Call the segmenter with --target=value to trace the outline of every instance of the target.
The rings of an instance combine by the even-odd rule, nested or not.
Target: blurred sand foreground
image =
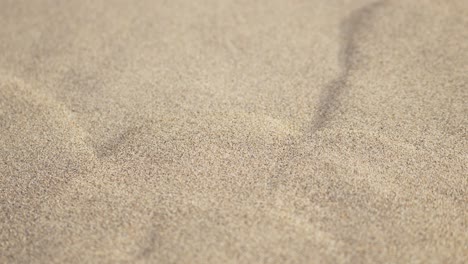
[[[466,263],[468,259],[468,141],[468,0],[429,1],[295,0],[48,1],[0,0],[0,263]]]

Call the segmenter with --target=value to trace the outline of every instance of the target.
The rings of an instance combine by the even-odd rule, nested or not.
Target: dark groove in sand
[[[318,131],[323,128],[330,119],[332,114],[339,108],[339,101],[342,94],[346,87],[350,72],[356,67],[354,59],[357,45],[354,40],[356,34],[366,25],[365,22],[374,11],[385,3],[386,0],[380,0],[366,5],[354,11],[340,23],[340,41],[342,44],[339,53],[339,62],[341,70],[338,76],[325,86],[322,91],[320,96],[318,109],[311,119],[312,121],[310,127],[306,128],[307,133],[303,136],[296,140],[292,139],[288,142],[285,142],[285,151],[278,159],[276,173],[268,180],[267,189],[271,191],[277,188],[279,184],[279,180],[283,175],[285,170],[290,164],[293,158],[298,152],[299,147],[302,145]]]
[[[339,106],[340,97],[346,87],[346,85],[350,71],[355,67],[354,59],[356,52],[356,44],[354,40],[356,33],[365,26],[365,20],[378,8],[386,1],[384,0],[381,1],[373,2],[351,13],[345,20],[341,22],[340,29],[340,41],[342,44],[339,54],[339,62],[341,71],[337,77],[325,86],[320,95],[318,110],[314,116],[310,131],[314,133],[324,127],[326,123],[330,118],[334,111],[336,111]]]

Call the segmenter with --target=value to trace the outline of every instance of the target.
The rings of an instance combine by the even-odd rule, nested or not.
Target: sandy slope
[[[467,167],[468,65],[468,2],[463,0],[437,1],[326,1],[282,0],[242,1],[214,0],[192,1],[40,1],[0,0],[0,263],[414,263],[463,263],[468,261],[468,171]]]

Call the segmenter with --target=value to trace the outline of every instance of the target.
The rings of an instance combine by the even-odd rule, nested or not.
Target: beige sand
[[[468,87],[468,0],[413,1],[332,0],[328,1],[284,0],[58,1],[0,0],[0,263],[468,263],[468,171],[467,167]]]

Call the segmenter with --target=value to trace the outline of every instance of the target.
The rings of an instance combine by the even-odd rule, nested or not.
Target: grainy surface
[[[0,263],[466,263],[468,259],[467,131],[468,117],[468,1],[277,0],[65,1],[0,0]]]

